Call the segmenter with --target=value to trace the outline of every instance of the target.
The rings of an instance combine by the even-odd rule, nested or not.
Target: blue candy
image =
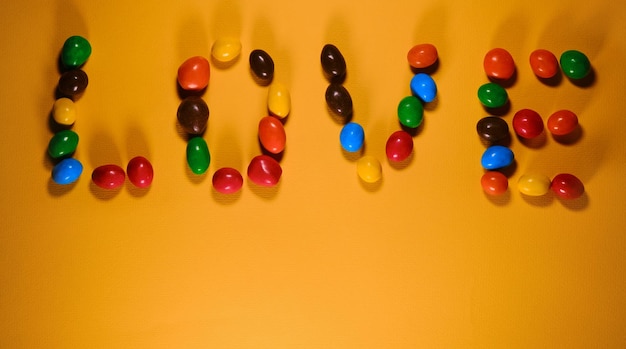
[[[340,135],[340,141],[341,145],[346,151],[351,152],[355,152],[359,151],[362,147],[364,142],[364,132],[363,128],[360,124],[352,122],[348,122],[342,129]]]
[[[489,170],[493,170],[503,168],[508,166],[513,163],[514,157],[514,153],[507,147],[498,145],[494,145],[487,148],[483,154],[481,158],[481,164],[484,169]]]
[[[437,94],[437,87],[435,82],[430,75],[423,73],[418,73],[411,79],[410,86],[412,93],[423,101],[427,103],[433,101]]]
[[[77,160],[73,158],[66,158],[55,165],[52,171],[52,177],[53,181],[59,184],[63,185],[70,184],[76,181],[80,176],[82,174],[83,168],[82,164]]]

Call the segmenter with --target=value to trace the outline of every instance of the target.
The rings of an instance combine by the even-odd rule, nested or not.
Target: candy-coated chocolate
[[[411,128],[416,128],[422,123],[424,110],[421,100],[414,96],[406,96],[400,101],[398,105],[397,112],[398,118],[400,123],[405,126]]]
[[[188,142],[186,152],[187,163],[191,171],[195,174],[199,175],[204,174],[207,170],[210,164],[211,158],[207,143],[201,136],[197,136],[191,138]]]
[[[237,58],[241,52],[242,45],[238,38],[231,37],[225,37],[216,40],[213,44],[211,51],[211,55],[217,61],[225,63],[230,62]]]
[[[411,154],[413,150],[414,145],[412,136],[407,132],[403,130],[398,130],[391,134],[386,143],[386,155],[389,161],[395,162],[399,162],[404,160],[408,158]]]
[[[177,118],[180,125],[186,133],[193,135],[198,135],[204,132],[207,126],[209,115],[209,108],[205,101],[200,96],[189,96],[182,101],[177,111]]]
[[[508,187],[508,179],[503,173],[496,171],[486,171],[481,178],[481,185],[485,193],[492,195],[502,195],[507,191]]]
[[[484,58],[483,64],[486,75],[491,78],[502,80],[506,80],[512,77],[516,70],[513,58],[509,52],[502,48],[495,48],[489,51],[488,51]]]
[[[265,116],[260,120],[258,128],[258,136],[261,143],[264,148],[271,153],[278,154],[284,150],[286,143],[286,134],[284,126],[280,120],[273,116]]]
[[[274,62],[270,55],[266,51],[259,49],[255,49],[250,53],[249,60],[250,67],[255,76],[262,81],[267,83],[271,81],[274,75]]]
[[[553,134],[557,136],[561,136],[569,134],[575,130],[578,126],[578,118],[576,114],[569,110],[559,110],[550,115],[547,121],[547,127],[549,131]]]
[[[541,78],[547,79],[554,77],[557,73],[559,69],[559,63],[555,55],[551,52],[547,50],[543,49],[538,49],[533,51],[530,55],[529,59],[531,68],[535,75]]]
[[[88,76],[83,70],[79,69],[73,69],[63,73],[60,78],[58,84],[57,88],[61,95],[71,98],[79,95],[86,90],[88,83]]]
[[[291,106],[291,100],[290,93],[288,89],[284,84],[277,82],[273,82],[268,89],[268,98],[267,102],[268,108],[271,114],[278,117],[282,119],[287,116],[290,112]]]
[[[426,68],[432,65],[437,61],[438,57],[438,53],[436,48],[434,45],[427,43],[414,45],[407,53],[407,60],[411,67],[420,69],[422,68]]]
[[[335,45],[331,44],[326,44],[323,48],[321,54],[321,65],[327,79],[331,82],[336,82],[341,83],[345,78],[347,70],[346,63],[345,59],[340,51]]]
[[[343,149],[349,152],[355,152],[359,151],[362,147],[364,143],[364,131],[363,127],[359,124],[354,122],[350,122],[344,125],[340,133],[340,142]]]
[[[83,65],[87,60],[91,54],[92,50],[91,46],[88,40],[81,36],[70,36],[64,43],[61,54],[61,59],[64,66],[68,68],[77,68]]]
[[[353,112],[353,102],[350,94],[348,90],[341,84],[335,83],[330,83],[326,90],[325,95],[326,102],[330,110],[331,110],[336,114],[342,116],[351,116]]]
[[[435,82],[430,75],[423,73],[418,73],[411,79],[410,83],[410,87],[413,94],[418,97],[423,101],[428,103],[434,100],[437,94],[437,87]]]
[[[67,158],[62,160],[53,167],[52,174],[52,179],[55,183],[63,185],[71,184],[78,180],[83,171],[83,167],[81,163],[77,159],[73,158]]]
[[[185,90],[195,91],[202,90],[208,86],[210,75],[210,66],[209,62],[205,57],[199,56],[195,56],[187,59],[179,66],[177,74],[177,80],[180,87]]]
[[[69,130],[63,130],[58,132],[50,139],[48,147],[48,153],[52,158],[57,159],[69,156],[73,154],[76,151],[79,139],[79,136],[74,131],[67,129]]]
[[[511,149],[507,147],[499,145],[494,145],[487,148],[484,152],[481,158],[481,164],[484,169],[489,170],[494,170],[506,167],[512,164],[514,160],[514,154]]]
[[[53,107],[52,115],[55,122],[61,125],[71,125],[75,122],[77,114],[75,104],[70,98],[63,97],[57,99],[54,104]]]
[[[487,142],[494,143],[502,141],[507,139],[510,135],[509,128],[507,122],[503,119],[499,117],[495,116],[488,116],[481,119],[477,122],[476,129],[478,134],[481,139]]]
[[[555,176],[552,180],[550,187],[553,192],[559,197],[566,200],[576,199],[582,196],[585,190],[582,181],[574,175],[567,173],[562,173]]]
[[[508,101],[508,95],[505,89],[501,86],[495,83],[491,82],[490,83],[486,83],[480,86],[478,90],[478,98],[481,103],[485,106],[489,108],[498,108],[504,106]]]
[[[572,79],[581,79],[588,75],[591,69],[590,61],[587,56],[583,53],[579,51],[575,50],[569,50],[564,52],[563,52],[560,58],[560,63],[563,73],[567,76]]]
[[[512,122],[513,128],[517,135],[523,138],[530,139],[534,138],[538,136],[543,132],[544,126],[543,121],[541,117],[536,111],[529,109],[521,109],[515,113]]]
[[[152,165],[149,160],[142,156],[136,156],[129,161],[126,172],[130,182],[135,186],[141,188],[146,188],[150,186],[153,180],[154,176],[154,171]]]
[[[364,182],[369,183],[374,183],[378,181],[382,178],[382,167],[378,159],[369,155],[367,155],[360,158],[357,162],[357,174]]]
[[[217,170],[214,174],[212,178],[212,183],[215,190],[220,193],[225,194],[231,194],[235,193],[240,190],[243,184],[243,178],[239,171],[233,168],[225,167]]]
[[[125,173],[123,169],[119,166],[114,164],[109,164],[96,167],[92,173],[92,180],[94,184],[101,188],[106,189],[115,189],[120,187],[124,183],[125,179]]]
[[[544,195],[549,191],[551,182],[548,176],[537,174],[525,174],[519,177],[518,184],[518,189],[522,194],[530,196],[540,196]]]
[[[258,155],[251,160],[247,170],[247,175],[252,182],[260,186],[269,187],[275,186],[279,181],[282,174],[282,169],[279,163],[273,158],[267,155]]]

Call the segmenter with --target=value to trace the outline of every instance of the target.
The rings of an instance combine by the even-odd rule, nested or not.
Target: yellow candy
[[[371,156],[362,156],[357,162],[357,172],[360,178],[364,181],[368,183],[374,183],[381,179],[382,175],[382,168],[380,162],[375,157]]]
[[[239,40],[234,38],[223,38],[216,40],[213,45],[211,53],[214,59],[220,62],[224,62],[224,63],[233,61],[240,54],[242,46]]]
[[[75,123],[76,117],[76,110],[74,102],[71,99],[62,97],[56,100],[53,107],[53,117],[55,121],[59,124],[64,125],[71,125]]]
[[[290,112],[291,104],[291,100],[289,91],[285,85],[278,82],[274,82],[269,86],[268,93],[268,108],[270,113],[280,118],[286,117]]]
[[[551,181],[549,177],[543,175],[531,174],[525,174],[520,177],[518,181],[518,188],[521,193],[526,195],[533,196],[541,196],[546,194],[550,190]]]

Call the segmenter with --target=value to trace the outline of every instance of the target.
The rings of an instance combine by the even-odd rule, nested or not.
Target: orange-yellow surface
[[[2,129],[0,156],[0,348],[283,348],[287,349],[522,348],[626,348],[626,130],[624,126],[626,6],[620,1],[370,1],[138,1],[21,0],[0,4],[0,85]],[[517,78],[508,89],[512,109],[503,116],[509,123],[516,109],[532,108],[546,118],[558,108],[576,111],[583,131],[571,144],[558,143],[550,134],[527,144],[514,137],[511,146],[517,158],[507,195],[493,200],[480,188],[480,156],[484,149],[475,131],[476,122],[487,114],[476,98],[477,88],[487,80],[481,64],[484,54],[493,47],[507,48],[517,63]],[[281,160],[284,173],[276,189],[260,188],[246,181],[239,194],[225,197],[212,190],[211,174],[226,165],[244,172],[250,159],[261,152],[257,138],[258,120],[266,114],[266,88],[252,82],[247,55],[255,48],[265,49],[276,62],[275,80],[288,86],[293,107],[285,123],[288,144]],[[65,38],[81,34],[90,40],[94,51],[84,68],[91,80],[78,105],[78,119],[73,128],[81,137],[75,156],[86,168],[77,183],[63,188],[50,180],[52,164],[45,151],[52,134],[49,118],[59,74],[56,61]],[[212,42],[228,35],[241,39],[242,57],[228,69],[212,66],[210,86],[205,96],[211,112],[206,138],[213,158],[207,175],[195,176],[185,167],[185,141],[175,123],[179,100],[175,80],[178,66],[191,55],[209,56]],[[427,42],[437,46],[441,62],[432,75],[439,87],[438,99],[426,107],[424,124],[416,136],[413,157],[400,166],[391,166],[385,156],[386,137],[399,128],[396,105],[409,92],[410,71],[405,55],[413,45]],[[366,149],[355,156],[342,152],[338,139],[341,126],[328,112],[323,95],[327,84],[320,67],[320,51],[327,42],[338,46],[346,58],[349,73],[345,85],[354,98],[355,118],[365,129]],[[540,83],[530,70],[528,55],[539,47],[556,53],[575,48],[587,54],[595,71],[592,83],[581,87],[564,78],[555,87]],[[156,172],[150,190],[136,190],[129,184],[108,193],[90,183],[92,169],[109,162],[124,167],[136,154],[149,158]],[[566,203],[552,195],[525,199],[515,187],[518,177],[529,172],[552,177],[561,171],[577,175],[586,185],[585,197]],[[356,160],[363,154],[380,159],[384,178],[376,185],[364,185],[356,175]]]

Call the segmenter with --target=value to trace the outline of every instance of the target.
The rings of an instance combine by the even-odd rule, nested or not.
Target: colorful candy
[[[334,82],[340,83],[344,81],[347,73],[346,62],[344,58],[339,49],[335,46],[331,44],[326,44],[323,48],[321,54],[321,65],[326,77],[329,81]]]
[[[291,99],[289,91],[285,85],[281,83],[277,82],[273,82],[269,87],[268,91],[268,95],[267,102],[268,108],[271,114],[276,116],[280,118],[286,117],[290,112],[291,106]]]
[[[226,63],[230,62],[236,59],[239,55],[241,51],[242,46],[240,41],[236,38],[232,37],[225,37],[219,39],[214,42],[211,50],[211,54],[213,58],[219,62]]]
[[[186,155],[187,163],[189,167],[194,174],[199,175],[205,173],[209,167],[211,158],[207,143],[201,136],[197,136],[191,138],[188,142],[186,150]]]
[[[550,187],[553,192],[559,197],[566,200],[576,199],[582,196],[585,190],[582,181],[575,176],[571,174],[566,173],[562,173],[555,176],[552,180]]]
[[[270,153],[277,154],[284,150],[286,143],[286,133],[282,122],[274,116],[266,116],[260,120],[258,128],[258,134],[261,145]]]
[[[484,58],[483,64],[485,72],[488,77],[503,80],[509,80],[514,74],[516,69],[514,61],[510,53],[506,50],[502,48],[495,48],[489,51],[488,51]]]
[[[186,133],[193,135],[198,135],[204,132],[207,126],[209,115],[209,108],[205,101],[200,96],[189,96],[184,99],[179,106],[177,113],[177,118],[180,125]]]
[[[208,86],[210,75],[210,66],[209,62],[205,57],[199,56],[195,56],[187,59],[178,67],[177,80],[180,87],[185,90],[197,91],[202,90]]]
[[[505,89],[501,86],[495,83],[491,82],[490,83],[486,83],[480,86],[478,90],[478,98],[482,104],[486,107],[491,108],[498,108],[504,106],[508,101],[508,95]]]
[[[395,162],[399,162],[403,161],[408,158],[411,154],[413,150],[414,145],[412,136],[407,132],[403,130],[398,130],[391,134],[386,143],[386,155],[389,161]]]
[[[424,110],[422,102],[418,98],[414,96],[407,96],[402,99],[398,105],[397,111],[397,115],[400,123],[405,126],[411,128],[416,128],[422,124],[423,118]]]
[[[431,102],[434,100],[437,94],[437,87],[435,82],[431,76],[427,74],[423,73],[418,73],[411,79],[410,86],[412,93],[426,103]]]
[[[258,155],[251,160],[247,170],[247,175],[252,182],[260,186],[269,187],[275,186],[279,181],[282,174],[282,169],[279,163],[273,158],[267,155]]]
[[[114,164],[109,164],[96,167],[92,173],[92,180],[94,184],[101,188],[106,189],[115,189],[120,187],[124,183],[125,179],[125,173],[123,169],[119,166]]]
[[[578,126],[578,118],[576,114],[569,110],[559,110],[550,115],[547,121],[547,128],[552,134],[557,136],[561,136],[569,134],[575,130]]]
[[[153,180],[154,176],[154,171],[152,166],[150,162],[144,157],[140,156],[136,156],[129,161],[126,172],[130,182],[135,186],[139,188],[146,188],[150,186]]]
[[[83,166],[77,159],[73,158],[65,158],[58,163],[53,167],[52,174],[52,179],[55,183],[63,185],[71,184],[78,180],[83,170]]]
[[[243,178],[239,171],[233,168],[225,167],[217,170],[214,174],[212,178],[212,183],[215,190],[220,193],[225,194],[231,194],[235,193],[240,190],[243,185]]]
[[[250,53],[249,58],[249,62],[251,70],[256,78],[263,82],[264,84],[268,84],[272,81],[274,74],[274,61],[268,53],[263,50],[259,49],[255,49]]]
[[[88,83],[88,77],[86,73],[82,70],[78,69],[72,69],[62,74],[59,80],[57,89],[60,94],[65,97],[71,98],[76,97],[86,90]]]
[[[529,109],[521,109],[515,113],[512,123],[514,131],[516,132],[516,134],[523,138],[530,139],[534,138],[538,136],[543,132],[544,126],[543,121],[541,117],[536,111]]]
[[[504,194],[508,188],[508,179],[503,173],[496,171],[486,171],[481,178],[481,185],[485,193],[496,196]]]
[[[56,100],[53,106],[52,116],[56,123],[68,126],[74,124],[77,115],[75,104],[70,98],[63,97]]]
[[[61,56],[61,60],[63,65],[68,68],[77,68],[84,64],[88,59],[91,54],[92,50],[91,46],[87,39],[83,37],[79,36],[70,36],[65,42],[62,49]]]
[[[551,183],[550,179],[546,176],[537,174],[525,174],[519,177],[518,184],[518,189],[522,194],[530,196],[540,196],[544,195],[549,191]]]
[[[575,80],[583,78],[588,75],[591,70],[590,62],[587,56],[583,53],[579,51],[575,50],[569,50],[564,52],[563,52],[560,58],[560,63],[563,73],[568,77]]]
[[[360,158],[357,162],[357,174],[364,182],[369,183],[374,183],[378,181],[382,178],[382,168],[380,162],[374,156],[367,155]]]
[[[364,131],[363,127],[359,124],[354,122],[350,122],[344,125],[340,133],[340,143],[343,149],[349,152],[355,152],[360,151],[364,143]]]
[[[79,139],[78,134],[71,130],[63,130],[56,133],[50,140],[48,146],[48,153],[53,159],[57,159],[69,156],[73,154],[77,148],[78,143]]]
[[[514,160],[514,154],[511,149],[507,147],[499,145],[492,145],[485,150],[481,158],[481,164],[484,169],[489,170],[494,170],[506,167],[512,164]]]
[[[547,50],[543,49],[537,49],[532,52],[529,57],[530,65],[532,70],[536,76],[541,78],[548,79],[554,77],[557,73],[559,69],[559,63],[555,55],[551,52]]]
[[[338,115],[346,117],[350,117],[353,112],[353,104],[351,96],[347,89],[341,84],[335,83],[331,83],[327,88],[325,93],[325,97],[327,105],[331,111]]]
[[[476,126],[477,133],[481,139],[487,142],[491,143],[495,143],[503,141],[509,138],[510,136],[509,128],[507,122],[503,119],[499,117],[495,116],[488,116],[479,120]]]
[[[438,59],[438,53],[436,48],[434,45],[427,43],[414,45],[407,53],[407,59],[410,66],[414,68],[420,69],[429,67],[435,63]]]

